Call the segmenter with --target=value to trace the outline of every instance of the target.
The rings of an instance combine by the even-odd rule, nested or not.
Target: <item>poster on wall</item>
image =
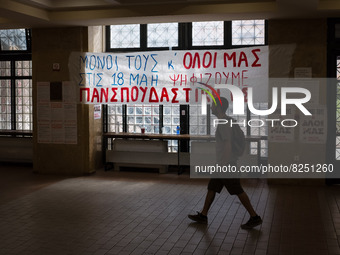
[[[219,86],[215,92],[220,92],[224,85],[234,85],[246,95],[249,87],[256,88],[256,95],[254,95],[254,102],[268,102],[268,46],[258,46],[226,50],[198,50],[164,51],[122,53],[72,53],[69,60],[70,77],[75,83],[78,89],[78,99],[80,103],[91,104],[166,104],[185,104],[201,102],[201,95],[214,90],[214,86]]]
[[[76,92],[74,84],[68,82],[55,82],[51,83],[47,82],[37,82],[37,109],[38,139],[38,143],[72,144],[77,144],[77,113]]]
[[[301,143],[320,144],[325,144],[327,137],[327,111],[326,106],[320,105],[316,105],[307,107],[312,114],[311,116],[304,116],[304,115],[300,117],[300,133],[299,137]]]
[[[95,105],[94,106],[94,120],[102,119],[101,118],[101,105],[99,104]]]
[[[57,143],[61,144],[64,143],[64,117],[63,104],[60,102],[52,102],[51,105],[51,133],[52,143]]]
[[[291,127],[296,125],[298,124],[294,121],[295,119],[295,108],[289,107],[287,107],[287,115],[284,116],[280,114],[281,110],[282,109],[278,109],[275,113],[271,115],[269,119],[274,120],[269,122],[268,135],[268,139],[270,142],[281,143],[290,143],[294,141],[295,129]]]
[[[45,102],[50,102],[50,83],[48,82],[38,82],[37,85],[37,102],[40,103]]]
[[[298,67],[294,69],[294,78],[299,79],[308,79],[312,78],[312,67]]]
[[[43,121],[50,121],[51,119],[51,107],[49,102],[38,102],[37,113],[37,117],[38,121],[42,122]]]

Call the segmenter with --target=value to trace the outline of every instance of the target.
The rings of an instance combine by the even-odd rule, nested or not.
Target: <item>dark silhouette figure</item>
[[[237,195],[240,201],[250,215],[250,219],[246,223],[241,225],[241,228],[246,229],[251,229],[261,224],[263,220],[257,214],[252,206],[248,196],[243,189],[240,182],[240,178],[231,178],[227,179],[218,178],[214,179],[210,179],[203,209],[195,215],[187,215],[192,220],[201,223],[208,223],[208,212],[215,198],[216,192],[220,193],[223,187],[226,187],[230,195]],[[231,142],[232,138],[232,126],[224,124],[222,125],[218,125],[215,133],[216,141],[216,153],[217,163],[220,165],[236,165],[237,157],[232,151],[232,146]],[[222,105],[218,100],[216,105],[212,103],[211,111],[219,119],[231,119],[226,114],[229,104],[227,98],[221,98]]]

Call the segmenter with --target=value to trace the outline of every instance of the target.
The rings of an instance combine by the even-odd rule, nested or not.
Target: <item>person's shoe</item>
[[[260,216],[256,215],[258,216],[251,217],[247,222],[247,223],[241,225],[241,228],[244,229],[251,229],[261,224],[262,224],[262,220]]]
[[[202,223],[207,224],[208,220],[207,216],[204,215],[199,212],[198,211],[196,215],[188,215],[188,219],[189,217],[190,219],[199,223]]]

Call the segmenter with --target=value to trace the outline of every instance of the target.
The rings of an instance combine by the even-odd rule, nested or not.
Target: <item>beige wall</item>
[[[327,23],[326,19],[316,19],[314,20],[270,20],[268,23],[268,39],[270,47],[277,45],[289,45],[295,47],[287,72],[283,70],[281,74],[277,70],[284,62],[282,59],[274,57],[274,55],[270,53],[269,66],[270,78],[285,77],[294,78],[294,68],[299,67],[312,67],[312,74],[313,78],[326,78],[327,66]],[[269,163],[275,165],[293,163],[294,156],[298,155],[300,159],[299,163],[324,163],[326,159],[326,146],[323,144],[303,144],[298,142],[299,136],[298,131],[295,131],[295,142],[291,143],[277,143],[269,141]],[[321,85],[319,89],[319,94],[320,104],[326,105],[327,86]],[[280,180],[280,182],[287,182],[310,183],[314,180]],[[295,117],[299,118],[299,114]]]
[[[38,143],[37,138],[37,118],[34,118],[34,171],[40,173],[51,173],[75,175],[80,175],[87,174],[92,172],[101,165],[101,140],[97,138],[101,136],[101,120],[94,120],[93,115],[93,106],[77,104],[77,139],[78,143],[76,145],[62,144],[50,144]],[[34,116],[37,116],[37,82],[65,81],[69,81],[68,60],[69,56],[72,51],[88,51],[88,28],[82,27],[76,27],[72,28],[54,28],[32,29],[32,38],[33,88]],[[60,63],[60,71],[52,71],[52,63]]]

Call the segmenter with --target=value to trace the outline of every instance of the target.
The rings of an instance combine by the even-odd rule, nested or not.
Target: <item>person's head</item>
[[[220,100],[216,99],[216,106],[214,102],[213,102],[211,107],[212,113],[216,116],[218,114],[225,114],[229,106],[229,103],[227,99],[223,97],[221,97],[221,103]]]

